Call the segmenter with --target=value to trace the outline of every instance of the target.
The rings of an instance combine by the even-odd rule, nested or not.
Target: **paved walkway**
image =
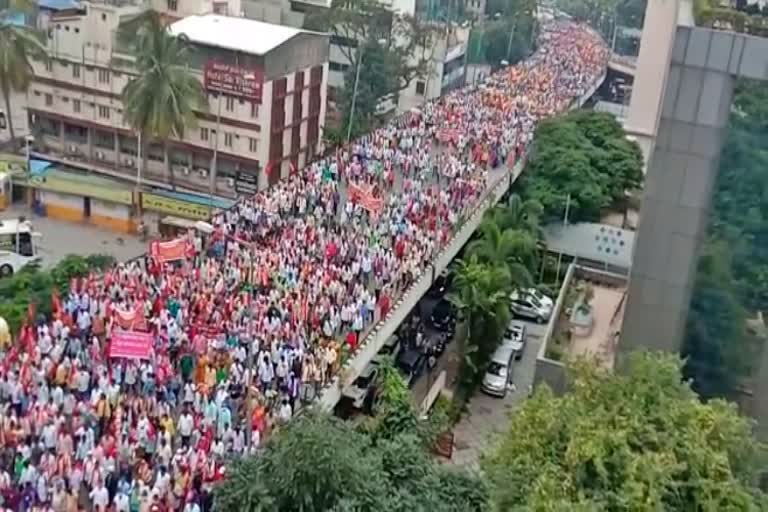
[[[533,382],[536,354],[538,353],[545,326],[528,323],[529,336],[522,360],[515,363],[513,370],[513,381],[516,387],[515,391],[510,390],[505,398],[498,398],[487,395],[480,390],[472,397],[462,418],[454,429],[454,449],[451,463],[479,470],[479,463],[482,455],[489,452],[495,447],[498,437],[508,429],[511,413],[529,396],[529,389]]]
[[[119,233],[82,223],[63,221],[35,215],[31,210],[20,204],[15,204],[0,213],[0,219],[11,219],[23,216],[32,221],[35,230],[41,233],[42,237],[38,242],[38,248],[42,257],[42,267],[48,267],[54,265],[70,253],[85,256],[98,253],[111,255],[121,262],[143,254],[147,249],[147,244],[139,241],[138,237]]]

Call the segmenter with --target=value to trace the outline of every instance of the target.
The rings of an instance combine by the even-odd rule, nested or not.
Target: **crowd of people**
[[[588,28],[557,21],[545,27],[536,53],[523,63],[500,70],[478,86],[455,91],[290,176],[279,183],[214,216],[212,233],[188,233],[189,251],[182,260],[122,263],[100,276],[73,282],[67,295],[55,301],[53,318],[28,324],[11,344],[0,348],[0,510],[82,511],[210,511],[212,484],[226,476],[226,460],[257,452],[265,437],[288,421],[302,401],[310,399],[335,375],[345,355],[355,351],[368,327],[388,313],[391,304],[427,267],[486,190],[492,168],[509,169],[523,155],[537,120],[563,111],[602,74],[609,55],[600,38]],[[122,328],[152,333],[152,351],[147,359],[110,358],[111,336]]]

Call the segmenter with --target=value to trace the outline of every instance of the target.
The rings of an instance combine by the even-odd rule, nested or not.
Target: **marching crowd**
[[[526,62],[501,70],[476,87],[455,91],[342,149],[214,217],[212,234],[188,233],[190,252],[179,262],[154,261],[122,263],[99,277],[72,282],[68,295],[54,302],[54,318],[27,324],[13,343],[0,343],[0,510],[66,512],[84,510],[201,512],[212,509],[211,485],[225,476],[228,458],[257,453],[265,437],[290,419],[301,400],[310,399],[335,375],[345,354],[354,351],[366,329],[389,312],[391,302],[422,273],[486,190],[490,168],[511,167],[522,156],[538,119],[563,111],[603,73],[608,54],[598,35],[581,26],[557,22],[545,27],[538,50]],[[109,343],[120,328],[152,333],[154,342],[147,359],[110,358]]]

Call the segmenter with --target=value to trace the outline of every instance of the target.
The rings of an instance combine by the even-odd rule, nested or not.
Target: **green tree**
[[[530,271],[536,267],[537,253],[536,239],[529,232],[519,229],[510,229],[502,230],[493,219],[484,219],[478,230],[479,237],[469,243],[466,249],[467,254],[476,256],[483,263],[504,268],[509,274],[513,288],[526,287],[530,286],[532,282]]]
[[[215,509],[228,512],[281,511],[350,511],[360,512],[432,510],[440,512],[479,512],[487,509],[488,489],[480,479],[463,472],[441,467],[426,452],[420,439],[411,433],[375,440],[365,432],[354,429],[351,424],[328,416],[309,413],[297,418],[266,442],[264,449],[259,455],[233,461],[228,478],[215,488]]]
[[[476,255],[457,261],[451,290],[446,297],[458,310],[467,335],[460,338],[459,352],[462,360],[460,375],[462,383],[467,390],[473,388],[500,341],[503,333],[510,319],[509,302],[509,295],[512,290],[512,283],[509,270],[503,266],[491,265],[480,262]]]
[[[37,36],[29,28],[16,26],[8,21],[0,21],[0,89],[3,95],[9,132],[11,139],[15,139],[15,132],[10,100],[11,92],[25,92],[28,88],[34,75],[34,71],[30,61],[34,59],[43,60],[47,58],[45,47]]]
[[[189,70],[188,65],[191,48],[186,38],[174,36],[169,33],[160,13],[150,10],[120,29],[124,32],[134,33],[137,75],[129,80],[122,92],[125,121],[142,136],[142,146],[147,144],[147,136],[162,144],[170,180],[175,182],[169,155],[168,141],[171,137],[182,138],[187,129],[196,125],[196,111],[208,109],[207,97],[200,82]],[[147,159],[147,151],[142,151],[145,164]]]
[[[376,0],[357,0],[353,2],[335,0],[329,9],[316,10],[305,18],[304,28],[329,32],[340,44],[336,45],[349,66],[345,74],[344,86],[338,104],[346,128],[350,115],[355,77],[360,66],[358,93],[355,103],[355,125],[352,133],[361,133],[366,131],[376,114],[375,109],[381,99],[389,95],[395,95],[407,87],[417,78],[427,79],[426,74],[431,68],[429,64],[434,50],[438,28],[416,17],[394,12]]]
[[[523,200],[519,194],[511,194],[508,199],[504,202],[487,211],[485,215],[487,219],[496,223],[501,230],[521,230],[528,233],[538,240],[542,238],[542,233],[540,221],[543,214],[543,208],[541,204],[534,200]]]
[[[626,194],[639,188],[642,182],[643,157],[639,146],[633,141],[628,140],[620,124],[609,114],[586,111],[575,111],[562,116],[541,122],[535,131],[533,152],[530,157],[526,171],[521,178],[522,196],[529,200],[538,202],[543,207],[543,217],[548,220],[562,219],[569,202],[569,221],[597,221],[605,208],[626,204]]]
[[[751,486],[765,450],[751,437],[751,422],[738,414],[734,406],[719,400],[702,403],[681,377],[681,361],[670,355],[638,353],[631,355],[625,373],[616,375],[583,363],[572,370],[570,393],[556,398],[548,388],[541,389],[517,411],[497,451],[483,462],[484,473],[490,481],[494,505],[497,510],[607,511],[626,510],[700,511],[704,512],[765,510],[768,503],[760,492]]]

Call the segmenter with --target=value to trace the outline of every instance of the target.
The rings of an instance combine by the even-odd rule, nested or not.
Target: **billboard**
[[[205,88],[209,91],[219,92],[260,103],[262,98],[263,73],[261,69],[257,68],[246,68],[214,61],[208,61],[205,66],[204,71],[204,82]]]

